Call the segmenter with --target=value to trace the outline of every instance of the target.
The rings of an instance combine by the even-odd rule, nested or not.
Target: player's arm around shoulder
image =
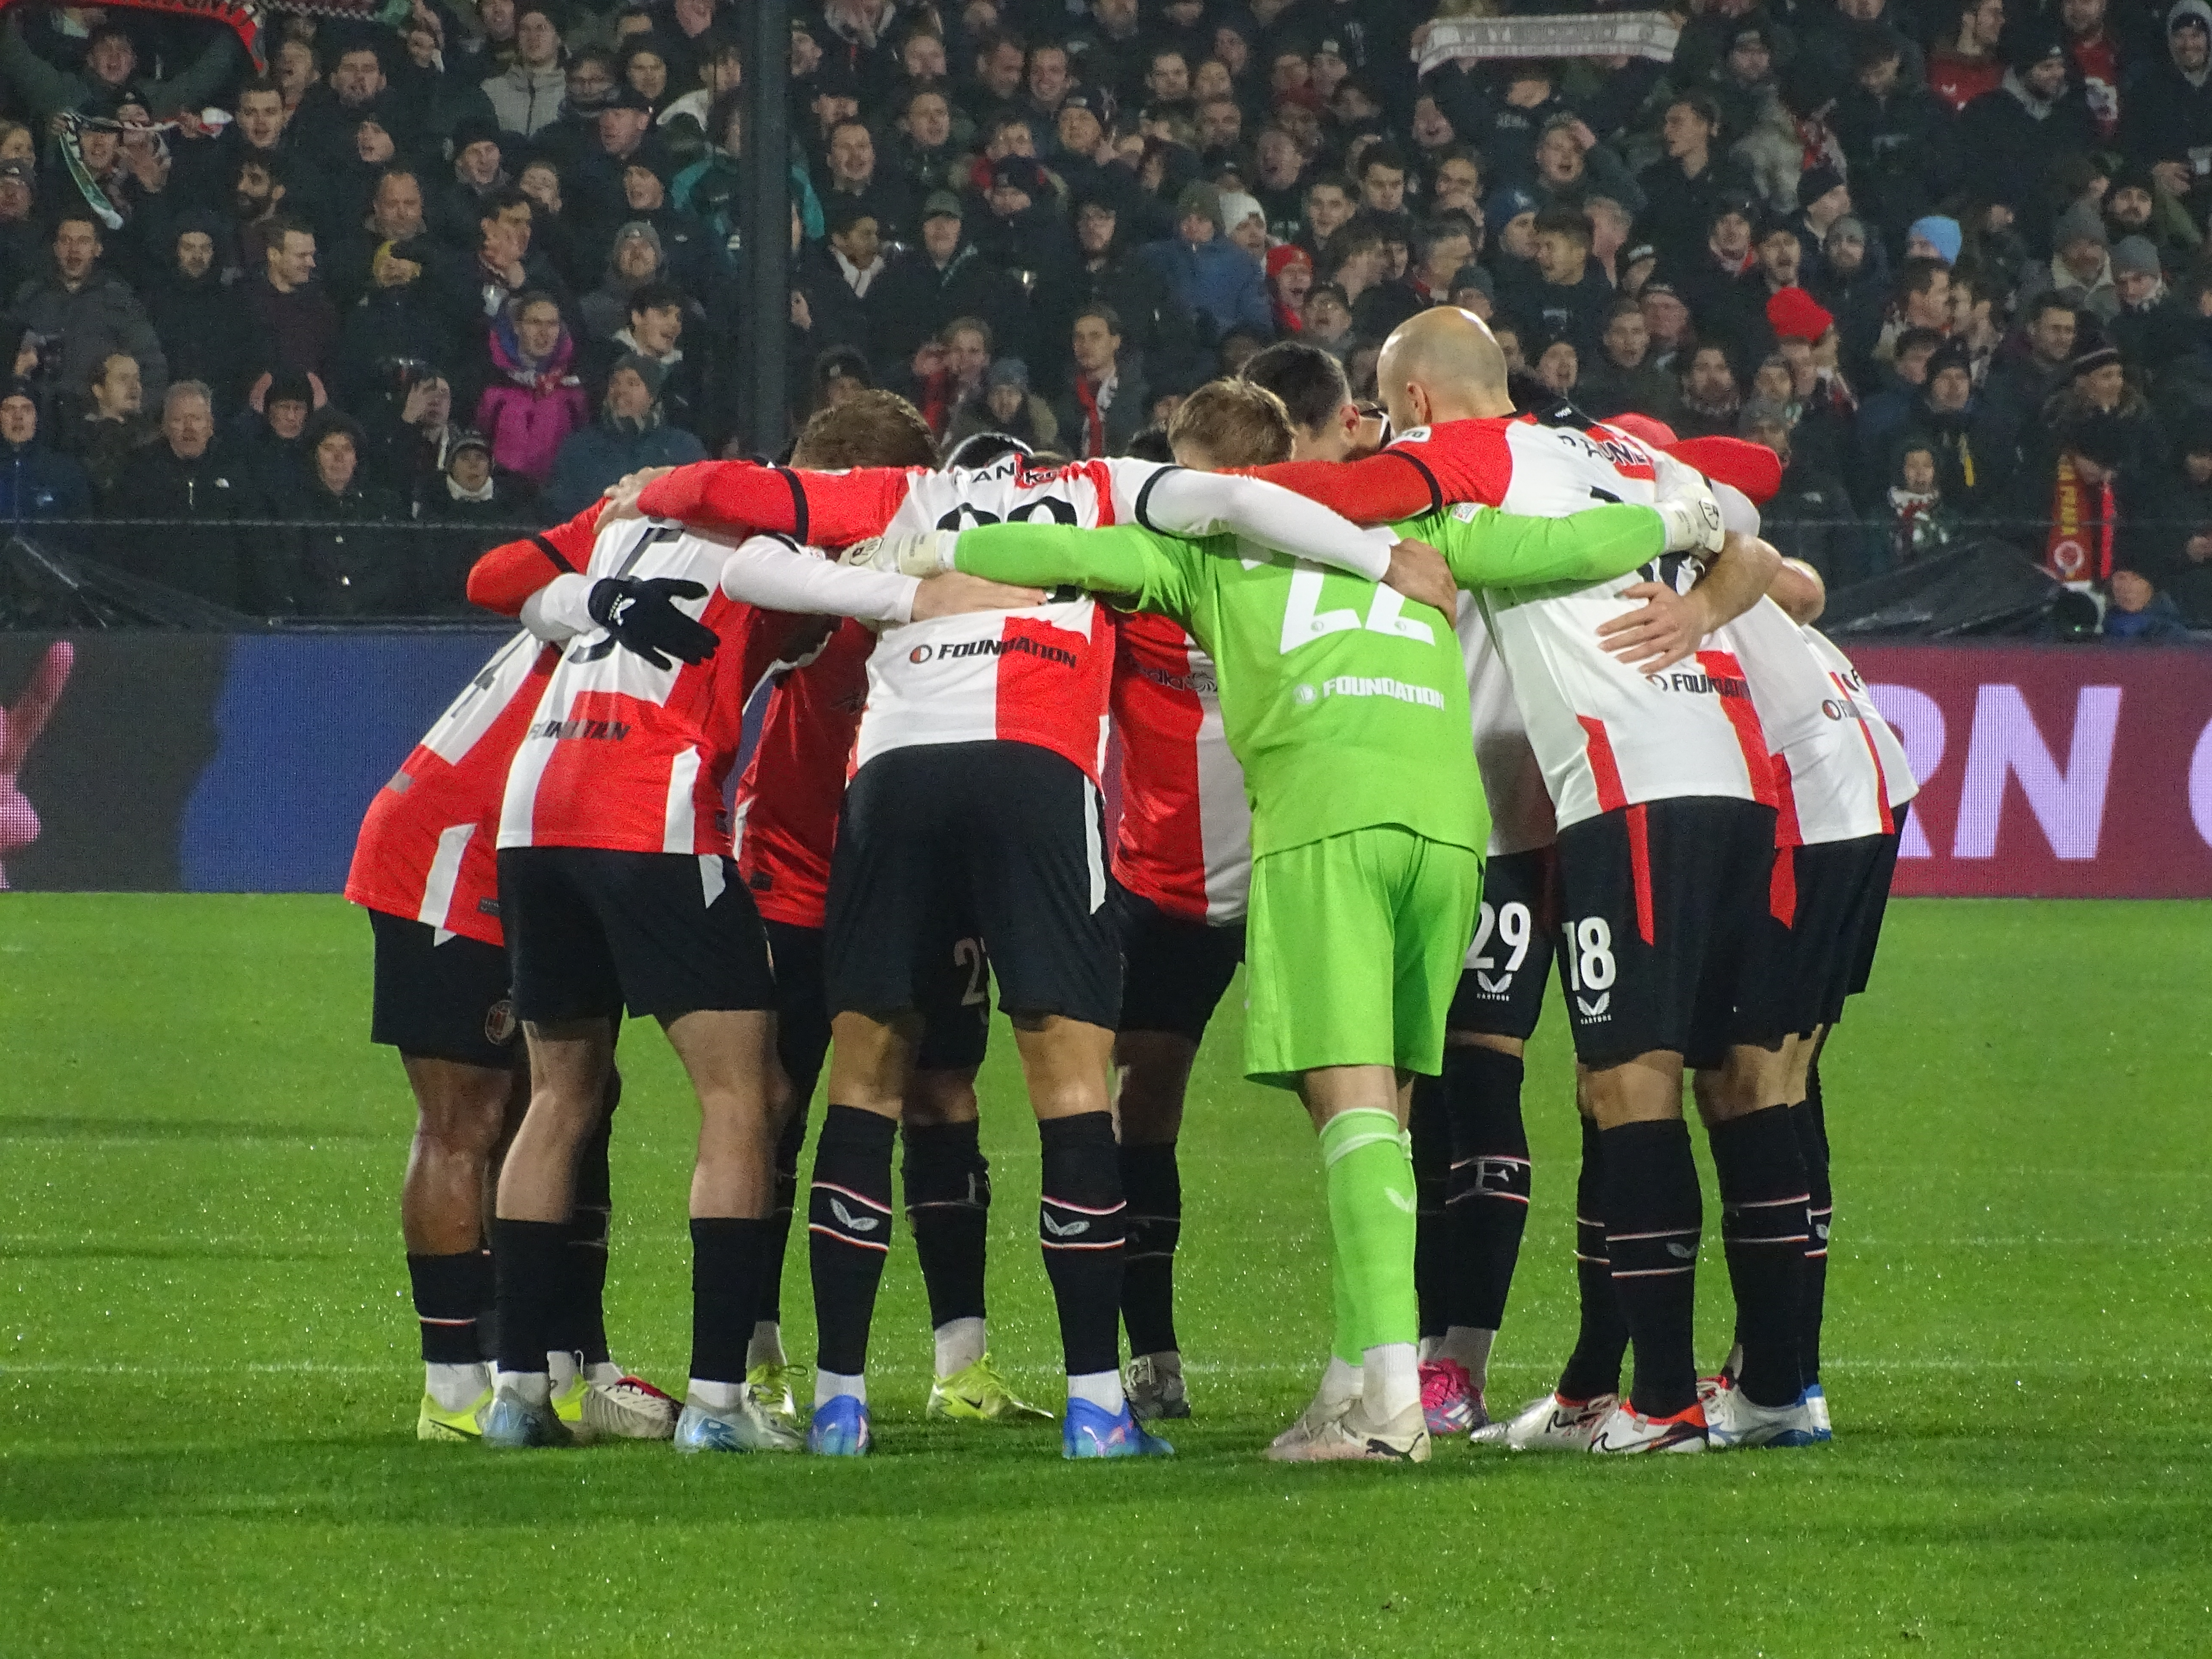
[[[1473,504],[1460,505],[1396,526],[1402,538],[1426,541],[1441,553],[1460,587],[1498,586],[1529,587],[1559,584],[1585,585],[1623,575],[1668,551],[1668,532],[1660,514],[1650,507],[1623,503],[1597,507],[1557,519],[1526,517]]]
[[[954,538],[949,554],[939,548],[950,568],[996,581],[1042,587],[1070,585],[1126,599],[1132,607],[1182,618],[1188,615],[1196,572],[1207,555],[1203,545],[1132,525],[1089,529],[1052,525],[1010,523],[963,530]]]
[[[1709,635],[1756,605],[1783,570],[1784,561],[1771,545],[1755,537],[1731,531],[1687,593],[1680,593],[1665,583],[1643,582],[1624,590],[1622,598],[1644,601],[1641,607],[1601,623],[1598,631],[1606,649],[1643,674],[1658,673],[1698,651]]]

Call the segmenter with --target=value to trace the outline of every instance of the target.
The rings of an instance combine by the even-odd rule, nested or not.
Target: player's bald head
[[[1505,415],[1512,410],[1504,356],[1487,325],[1472,312],[1444,305],[1419,313],[1395,329],[1383,345],[1377,364],[1378,390],[1395,429],[1402,431],[1442,420]]]

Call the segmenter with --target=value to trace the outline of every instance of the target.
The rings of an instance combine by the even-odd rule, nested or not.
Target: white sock
[[[763,1365],[782,1365],[787,1363],[778,1322],[771,1320],[761,1320],[755,1324],[748,1346],[746,1364],[748,1370]]]
[[[440,1409],[455,1413],[472,1406],[483,1393],[489,1380],[489,1367],[480,1362],[463,1364],[429,1363],[425,1364],[425,1390]]]
[[[501,1370],[495,1374],[495,1386],[498,1390],[515,1395],[531,1404],[542,1406],[550,1403],[551,1387],[550,1376],[544,1372],[518,1372]]]
[[[1419,1363],[1425,1364],[1432,1362],[1437,1357],[1445,1339],[1435,1336],[1425,1336],[1419,1339],[1417,1350]]]
[[[1349,1364],[1332,1353],[1326,1368],[1317,1394],[1317,1400],[1326,1407],[1340,1406],[1362,1395],[1364,1386],[1363,1370],[1360,1365]]]
[[[1363,1351],[1364,1382],[1362,1395],[1369,1419],[1378,1425],[1386,1423],[1408,1407],[1418,1405],[1421,1396],[1416,1344],[1382,1344]]]
[[[710,1413],[725,1413],[736,1410],[743,1396],[744,1386],[742,1382],[692,1378],[687,1382],[687,1403]]]
[[[845,1376],[823,1370],[817,1371],[815,1380],[814,1405],[817,1409],[833,1398],[848,1395],[866,1405],[867,1397],[865,1375]]]
[[[1472,1327],[1450,1326],[1437,1344],[1432,1358],[1455,1361],[1466,1368],[1478,1390],[1486,1384],[1487,1364],[1497,1334],[1495,1330]]]
[[[563,1392],[572,1385],[580,1369],[580,1355],[572,1351],[549,1351],[547,1354],[547,1372],[553,1392]]]
[[[1157,1372],[1180,1376],[1183,1369],[1179,1350],[1169,1349],[1142,1356],[1132,1356],[1133,1361],[1139,1358],[1150,1360]]]
[[[1117,1416],[1125,1407],[1125,1397],[1118,1370],[1079,1375],[1070,1374],[1067,1379],[1067,1394],[1070,1400],[1085,1401]]]
[[[610,1359],[587,1364],[583,1369],[586,1380],[588,1383],[602,1387],[610,1387],[620,1382],[624,1375],[621,1367]]]
[[[963,1317],[948,1322],[934,1330],[935,1375],[940,1380],[962,1370],[981,1358],[987,1348],[986,1321],[979,1317]]]

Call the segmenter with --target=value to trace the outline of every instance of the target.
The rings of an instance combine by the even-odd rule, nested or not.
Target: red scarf
[[[2114,495],[2110,480],[2091,486],[2078,476],[2069,457],[2062,453],[2058,461],[2051,502],[2044,568],[2062,583],[2109,580],[2114,566],[2113,536],[2116,514]]]
[[[1084,416],[1085,438],[1083,449],[1079,459],[1087,459],[1103,457],[1107,452],[1102,413],[1097,401],[1096,389],[1087,376],[1079,374],[1074,385],[1074,394]]]

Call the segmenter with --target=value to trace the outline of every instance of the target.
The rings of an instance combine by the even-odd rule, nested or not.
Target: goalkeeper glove
[[[586,605],[592,620],[610,630],[623,647],[663,670],[671,667],[671,656],[694,665],[713,656],[720,642],[714,631],[678,609],[676,600],[705,598],[708,589],[696,581],[671,578],[638,579],[616,575],[595,582]]]
[[[1661,452],[1655,455],[1656,507],[1666,524],[1668,552],[1716,553],[1720,550],[1725,535],[1721,511],[1712,491],[1703,477],[1692,468]]]
[[[936,575],[953,569],[952,553],[959,532],[933,530],[871,538],[848,546],[839,561],[847,565],[921,578]]]

